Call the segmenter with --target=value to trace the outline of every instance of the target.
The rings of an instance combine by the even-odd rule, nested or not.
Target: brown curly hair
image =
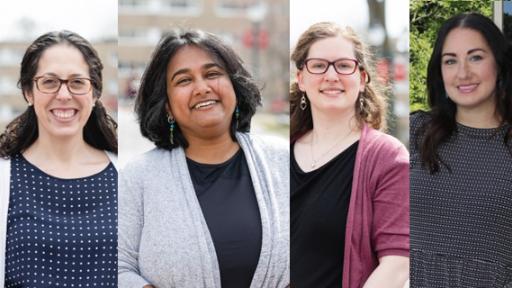
[[[300,37],[290,58],[294,62],[297,69],[302,70],[310,48],[318,40],[340,36],[350,41],[354,44],[354,51],[356,59],[359,63],[361,70],[364,70],[367,75],[367,83],[364,90],[359,97],[363,97],[363,109],[360,108],[359,101],[355,103],[356,118],[357,122],[361,128],[364,122],[374,129],[385,130],[386,126],[386,114],[387,104],[382,92],[370,81],[372,72],[369,61],[371,56],[367,48],[354,31],[349,27],[343,28],[332,22],[320,22],[309,27]],[[310,106],[308,104],[305,110],[300,109],[300,101],[303,94],[307,99],[307,95],[299,89],[297,80],[290,85],[291,132],[291,141],[294,142],[310,130],[313,129],[313,124]]]

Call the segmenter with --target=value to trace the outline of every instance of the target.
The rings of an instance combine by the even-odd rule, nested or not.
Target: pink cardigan
[[[362,130],[354,167],[353,182],[346,227],[343,274],[343,288],[361,288],[369,276],[378,265],[378,259],[383,256],[392,255],[409,256],[409,154],[403,144],[393,137],[370,128],[365,125]]]

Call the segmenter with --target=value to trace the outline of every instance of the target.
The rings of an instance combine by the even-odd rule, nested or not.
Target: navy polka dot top
[[[5,288],[75,287],[117,287],[117,171],[111,162],[103,171],[91,176],[74,179],[61,179],[48,175],[30,163],[20,154],[11,159],[10,197],[7,226],[6,267]]]

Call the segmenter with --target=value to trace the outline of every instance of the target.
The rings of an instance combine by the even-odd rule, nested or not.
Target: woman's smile
[[[198,102],[197,104],[193,105],[192,109],[197,110],[203,111],[204,110],[208,110],[212,108],[217,104],[220,102],[217,100],[206,100],[204,101]]]

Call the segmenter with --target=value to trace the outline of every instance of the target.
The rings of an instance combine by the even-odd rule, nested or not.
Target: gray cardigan
[[[185,152],[181,147],[171,150],[155,149],[144,154],[120,171],[119,190],[119,235],[118,252],[119,274],[118,283],[121,288],[140,288],[147,284],[152,284],[159,288],[177,287],[182,288],[194,287],[221,288],[220,274],[214,245],[195,193],[186,162]],[[260,210],[262,225],[262,244],[259,261],[250,288],[276,288],[289,286],[290,263],[289,256],[289,144],[270,138],[263,138],[247,134],[238,133],[237,138],[246,158]]]

